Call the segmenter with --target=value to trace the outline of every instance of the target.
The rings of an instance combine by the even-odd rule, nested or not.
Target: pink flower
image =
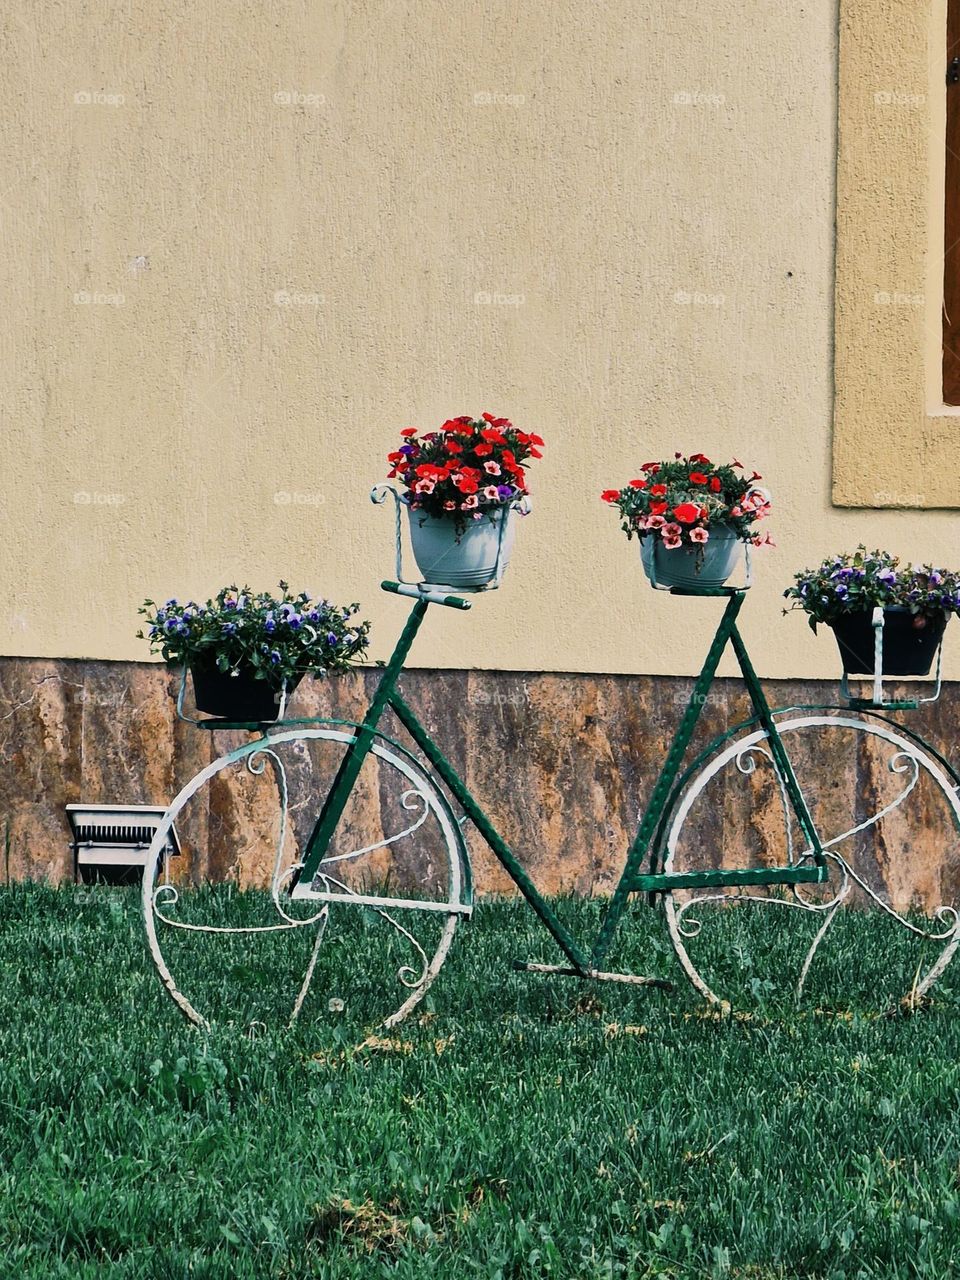
[[[680,525],[676,523],[665,523],[661,528],[661,533],[664,540],[671,539],[680,539],[682,533],[682,529]]]
[[[417,482],[415,486],[415,492],[427,494],[432,493],[435,487],[435,481],[429,478],[425,478]]]
[[[665,518],[661,515],[651,515],[640,518],[641,527],[647,530],[654,530],[661,529],[666,523]]]
[[[744,515],[744,511],[741,506],[737,505],[732,508],[730,514],[734,517],[739,517]]]
[[[668,549],[674,549],[679,548],[682,544],[680,536],[664,536],[663,541],[663,545]]]
[[[703,544],[707,542],[709,538],[709,533],[707,529],[702,527],[697,527],[690,530],[690,542],[697,544]]]
[[[501,469],[498,463],[491,460],[484,463],[484,469],[489,475],[497,476],[501,474]]]
[[[493,500],[499,500],[499,491],[497,486],[488,486],[483,489],[483,496],[488,499]]]
[[[450,511],[456,509],[456,503],[452,501],[448,501],[444,503],[444,510]]]
[[[479,500],[476,494],[472,494],[461,503],[461,510],[470,510],[478,506]]]

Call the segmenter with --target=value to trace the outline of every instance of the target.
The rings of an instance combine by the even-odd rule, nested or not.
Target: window
[[[925,0],[891,6],[888,0],[840,0],[833,464],[833,502],[846,507],[960,508],[960,217],[960,83],[946,87],[949,6],[951,57],[960,55],[960,0]],[[945,287],[943,249],[949,246],[950,290]],[[951,135],[947,136],[946,103],[949,96]]]

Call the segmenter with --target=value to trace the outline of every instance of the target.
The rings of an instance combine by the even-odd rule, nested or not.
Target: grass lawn
[[[229,983],[258,992],[267,1029],[221,1020],[208,1035],[188,1027],[162,990],[145,954],[136,892],[12,886],[0,891],[0,1175],[0,1276],[35,1278],[168,1277],[560,1277],[579,1280],[651,1277],[952,1277],[960,1273],[960,1002],[948,979],[921,1013],[893,1019],[865,1015],[873,988],[894,961],[910,973],[908,942],[872,916],[846,917],[800,1008],[775,994],[768,962],[799,961],[805,948],[780,916],[726,912],[718,955],[736,954],[759,1005],[750,1017],[707,1017],[691,994],[627,990],[514,973],[511,958],[555,958],[529,910],[509,903],[484,904],[460,934],[428,1004],[397,1030],[361,1044],[370,1029],[331,1019],[319,998],[293,1032],[281,1030],[280,996],[290,1000],[302,973],[303,935],[239,944],[203,938],[194,996],[218,1001]],[[660,975],[678,976],[656,913],[635,910],[623,961]],[[568,901],[560,909],[584,933],[594,921],[597,903]]]

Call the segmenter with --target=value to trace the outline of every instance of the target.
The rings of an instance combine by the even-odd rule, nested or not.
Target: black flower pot
[[[193,681],[195,702],[198,710],[213,717],[242,722],[269,722],[278,720],[282,691],[267,681],[255,678],[251,671],[241,671],[236,675],[221,672],[213,665],[192,665],[190,669]],[[299,676],[288,682],[288,697],[299,682]]]
[[[931,615],[914,615],[905,609],[890,606],[884,610],[883,642],[883,676],[925,676],[929,673],[947,622],[947,613],[941,612]],[[875,638],[872,609],[844,615],[831,624],[836,637],[845,673],[849,675],[873,675],[875,663]]]

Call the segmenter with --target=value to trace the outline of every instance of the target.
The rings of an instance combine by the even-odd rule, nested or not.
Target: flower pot
[[[883,676],[925,676],[929,673],[948,619],[947,614],[942,612],[934,615],[913,615],[904,607],[892,606],[885,609],[882,642]],[[836,637],[844,672],[849,675],[873,675],[875,664],[875,635],[872,609],[845,614],[830,624]]]
[[[236,675],[219,671],[215,665],[191,665],[196,709],[210,716],[234,721],[262,723],[278,720],[282,691],[267,681],[255,678],[251,671],[241,671]],[[287,685],[288,696],[302,677],[298,676]]]
[[[709,541],[696,547],[684,546],[671,549],[665,546],[659,532],[649,532],[642,535],[640,541],[642,564],[649,580],[659,586],[676,587],[693,590],[723,586],[736,568],[741,552],[742,543],[734,529],[721,524],[710,531]]]
[[[421,511],[408,508],[413,553],[424,582],[462,588],[483,586],[493,581],[496,575],[499,548],[501,571],[507,567],[515,539],[517,511],[509,505],[486,510],[481,520],[471,521],[462,533],[458,535],[453,517],[436,518],[426,515]],[[501,549],[501,523],[503,528]]]

